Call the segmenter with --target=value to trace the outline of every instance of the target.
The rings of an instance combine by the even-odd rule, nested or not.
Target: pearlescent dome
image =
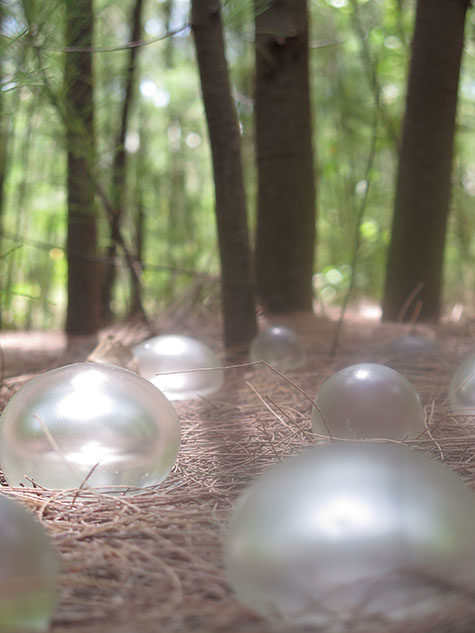
[[[0,494],[0,630],[9,632],[46,631],[49,627],[56,601],[59,566],[59,559],[48,535],[33,515],[18,503]]]
[[[459,477],[439,462],[421,453],[393,443],[359,442],[339,442],[330,445],[314,447],[269,469],[240,498],[230,519],[225,546],[226,567],[231,585],[240,601],[259,614],[290,626],[306,626],[336,633],[347,633],[358,619],[378,622],[382,631],[385,623],[404,622],[409,632],[412,620],[429,615],[449,604],[457,587],[464,586],[468,601],[475,590],[475,496]]]
[[[435,359],[437,352],[437,344],[432,340],[420,335],[414,333],[411,333],[394,338],[386,345],[385,350],[388,354],[402,360],[407,360],[412,361],[418,359]]]
[[[0,463],[10,485],[15,486],[21,483],[31,487],[26,475],[45,488],[75,488],[80,486],[90,474],[86,487],[144,487],[158,484],[166,477],[174,464],[180,444],[180,427],[177,414],[165,396],[145,379],[131,371],[116,366],[86,362],[61,367],[45,373],[29,381],[10,399],[0,419]]]
[[[294,368],[304,363],[305,359],[305,352],[304,347],[300,339],[294,331],[287,327],[283,326],[273,326],[263,331],[256,336],[251,344],[249,352],[249,357],[252,362],[263,360],[272,366],[282,370]]]
[[[452,378],[449,389],[449,403],[452,410],[457,413],[471,415],[475,414],[475,354],[471,354],[457,369]]]
[[[223,384],[224,374],[222,369],[209,370],[220,366],[219,360],[211,349],[199,341],[186,336],[176,335],[166,335],[151,338],[139,344],[133,348],[133,352],[139,363],[140,374],[160,389],[169,400],[184,400],[209,395],[219,390]],[[206,371],[187,371],[205,367]],[[185,373],[173,373],[158,375],[163,372],[184,372]]]
[[[312,406],[312,427],[314,433],[328,437],[330,431],[331,437],[346,439],[373,439],[378,438],[400,440],[416,437],[425,432],[423,408],[419,397],[411,383],[401,374],[387,366],[374,363],[363,363],[349,366],[337,372],[328,378],[319,389],[316,399],[319,410]]]

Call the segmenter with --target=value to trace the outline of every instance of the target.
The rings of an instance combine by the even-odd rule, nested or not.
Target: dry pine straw
[[[51,631],[55,633],[149,633],[227,632],[234,633],[266,633],[276,629],[237,603],[228,585],[222,561],[222,548],[226,523],[235,499],[258,472],[316,440],[310,433],[310,402],[295,385],[313,397],[319,384],[334,371],[353,362],[386,362],[410,378],[425,403],[430,431],[416,446],[428,451],[460,474],[470,485],[475,486],[475,420],[449,417],[445,402],[450,374],[472,345],[470,337],[446,336],[437,356],[407,362],[384,352],[384,344],[402,331],[400,327],[346,327],[337,358],[329,359],[330,333],[312,326],[299,328],[309,351],[306,366],[286,374],[285,380],[264,366],[228,369],[225,388],[213,397],[176,405],[182,422],[182,445],[174,471],[158,489],[125,496],[102,495],[84,490],[73,499],[66,492],[3,487],[3,491],[20,500],[35,512],[53,538],[61,554],[62,568],[58,606]],[[450,606],[420,623],[394,627],[382,622],[357,622],[357,616],[347,631],[362,633],[473,633],[475,629],[475,601],[456,593]],[[2,388],[2,405],[24,381],[20,378],[6,380]],[[294,631],[281,625],[280,631]]]

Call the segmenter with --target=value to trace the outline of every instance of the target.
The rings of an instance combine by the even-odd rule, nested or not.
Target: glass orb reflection
[[[166,477],[175,462],[180,442],[180,428],[177,414],[164,395],[141,376],[117,366],[85,362],[54,369],[29,381],[10,399],[0,419],[0,462],[9,484],[13,486],[20,484],[31,486],[25,475],[46,488],[75,488],[80,486],[90,474],[86,487],[140,487],[158,484]]]
[[[300,339],[294,331],[289,328],[282,326],[274,326],[265,330],[256,336],[250,345],[249,356],[252,362],[263,360],[274,367],[280,370],[295,368],[302,364],[305,360],[305,352],[304,347]]]
[[[398,372],[386,366],[373,363],[363,363],[347,367],[330,376],[322,385],[316,397],[316,402],[320,409],[312,408],[312,427],[314,433],[328,436],[330,431],[331,437],[349,439],[364,439],[379,438],[399,440],[416,437],[425,430],[423,408],[418,395],[409,381]]]
[[[261,615],[295,625],[330,627],[332,633],[349,631],[355,617],[399,621],[425,616],[441,608],[457,586],[462,585],[469,592],[475,590],[475,497],[459,478],[442,464],[416,451],[392,443],[342,442],[313,448],[268,470],[241,497],[231,518],[226,541],[226,564],[231,584],[240,600]]]
[[[452,378],[449,389],[449,400],[451,408],[456,412],[472,415],[475,413],[475,354],[468,357],[456,370]]]
[[[48,536],[34,516],[19,504],[3,495],[0,496],[0,631],[44,631],[48,629],[56,601],[56,586],[58,578],[59,564],[57,554]]]
[[[183,400],[211,394],[219,390],[223,383],[224,376],[222,368],[212,371],[198,371],[157,375],[162,372],[177,372],[202,368],[214,368],[219,367],[220,363],[211,349],[202,343],[190,337],[174,335],[165,335],[151,338],[134,347],[133,352],[139,363],[140,374],[154,384],[166,395],[169,400]]]

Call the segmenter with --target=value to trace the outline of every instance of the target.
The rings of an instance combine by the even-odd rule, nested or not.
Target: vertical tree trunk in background
[[[0,228],[3,228],[4,192],[4,188],[6,173],[6,164],[8,135],[8,123],[9,117],[6,111],[5,104],[5,95],[3,91],[0,91]],[[0,33],[3,33],[3,26],[5,14],[5,0],[0,0]],[[0,57],[0,82],[3,83],[5,81],[4,76],[4,68],[3,61]],[[0,256],[2,255],[1,248],[0,250]],[[1,233],[0,235],[0,242],[1,240]]]
[[[256,254],[257,292],[264,307],[274,313],[312,309],[312,279],[314,259],[316,214],[315,209],[316,199],[308,68],[308,17],[306,0],[273,0],[267,10],[259,12],[256,0],[256,92],[255,96],[257,165],[258,171],[258,204]]]
[[[126,190],[126,161],[127,157],[125,144],[131,107],[135,90],[138,47],[130,47],[129,54],[125,76],[124,99],[122,106],[120,125],[116,139],[112,170],[112,183],[111,200],[113,212],[110,222],[110,245],[107,251],[108,258],[104,270],[103,303],[103,317],[105,322],[110,321],[112,314],[111,305],[111,299],[116,276],[116,268],[114,259],[117,251],[118,233],[124,213],[124,198]],[[131,17],[131,42],[140,41],[142,26],[143,0],[134,0]],[[139,300],[140,289],[136,287],[136,277],[132,276],[133,293]]]
[[[135,180],[134,211],[133,219],[134,227],[134,237],[133,248],[137,263],[137,269],[139,280],[141,275],[143,263],[146,215],[143,197],[143,174],[146,173],[147,139],[147,133],[149,124],[144,112],[140,111],[139,145],[135,163]],[[140,284],[133,284],[131,288],[131,295],[128,316],[133,319],[142,316],[142,307],[140,289]]]
[[[165,32],[171,31],[172,19],[174,8],[174,0],[166,0],[163,4],[163,16],[165,24]],[[174,42],[172,37],[168,37],[164,43],[165,50],[164,53],[164,61],[165,67],[169,69],[173,66],[174,48]]]
[[[464,26],[469,0],[418,0],[409,74],[406,107],[398,172],[392,232],[383,302],[383,320],[395,320],[403,316],[401,312],[416,289],[421,288],[417,296],[421,303],[419,319],[425,321],[439,319],[440,307],[444,248],[451,189],[451,172],[458,86],[464,35]],[[406,318],[410,317],[411,311],[406,310]]]
[[[237,115],[231,95],[225,52],[219,0],[192,0],[191,18],[212,155],[216,198],[216,214],[222,277],[222,303],[224,323],[224,340],[226,347],[250,342],[257,330],[252,269],[249,244],[245,195],[242,168],[240,133]]]
[[[97,227],[95,203],[95,185],[90,175],[94,162],[94,123],[92,57],[92,52],[66,52],[65,57],[65,103],[67,115],[66,127],[67,143],[67,193],[68,215],[67,247],[68,261],[68,302],[66,324],[66,333],[71,334],[95,334],[100,327],[101,289],[101,279],[99,263],[97,257]],[[93,36],[93,11],[92,0],[66,0],[66,46],[75,47],[91,47]]]

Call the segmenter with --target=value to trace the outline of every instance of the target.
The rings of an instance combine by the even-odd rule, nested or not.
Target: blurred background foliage
[[[363,219],[359,227],[361,243],[353,298],[379,302],[384,280],[386,251],[390,236],[399,133],[403,109],[414,5],[411,0],[310,0],[311,77],[318,191],[318,237],[314,282],[316,304],[324,311],[341,301],[349,284],[358,210],[367,190]],[[127,194],[123,230],[132,253],[135,249],[138,217],[144,217],[143,276],[143,302],[150,315],[155,315],[165,306],[191,298],[204,304],[217,300],[219,265],[213,209],[214,197],[210,158],[193,43],[188,26],[189,2],[185,0],[150,0],[146,1],[143,39],[150,42],[139,50],[138,89],[126,142],[128,157]],[[0,206],[1,327],[5,329],[61,328],[65,309],[66,257],[63,249],[66,232],[65,147],[63,125],[45,90],[45,82],[60,93],[64,60],[64,0],[3,0],[0,110],[0,158],[4,164],[4,191]],[[461,81],[451,214],[445,266],[445,311],[460,303],[472,308],[475,303],[475,215],[472,211],[475,197],[475,13],[469,11]],[[99,181],[108,187],[122,100],[122,76],[126,61],[131,0],[95,0],[95,43],[96,119]],[[228,0],[223,6],[228,60],[242,132],[243,155],[251,231],[255,228],[256,179],[254,157],[253,100],[254,38],[252,1]],[[126,266],[121,265],[113,306],[116,318],[125,318],[128,307],[129,287]],[[102,218],[100,245],[105,251],[109,240],[106,219]],[[367,174],[368,155],[373,141],[376,149],[373,165]],[[36,29],[34,40],[27,35],[27,12]]]

